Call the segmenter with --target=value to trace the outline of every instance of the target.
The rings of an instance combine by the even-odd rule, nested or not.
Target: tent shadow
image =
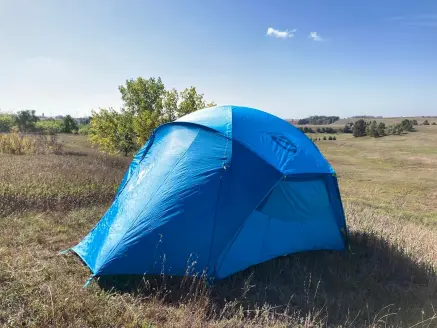
[[[223,280],[217,281],[212,287],[206,287],[204,280],[186,278],[158,276],[114,276],[102,277],[97,281],[102,289],[130,293],[148,297],[155,296],[170,304],[192,300],[195,297],[208,297],[215,310],[219,312],[225,308],[226,303],[233,302],[247,310],[253,310],[267,304],[277,313],[294,313],[299,312],[303,315],[320,311],[324,312],[327,316],[329,324],[344,324],[350,322],[371,324],[383,317],[389,318],[391,324],[400,322],[404,324],[415,323],[433,314],[433,307],[437,308],[437,278],[436,273],[431,266],[413,261],[405,252],[373,234],[354,232],[350,238],[352,252],[314,251],[281,257],[249,268]]]

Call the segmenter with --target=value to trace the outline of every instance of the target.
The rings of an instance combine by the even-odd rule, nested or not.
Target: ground
[[[176,279],[167,277],[112,279],[91,283],[88,288],[81,288],[89,276],[89,270],[73,255],[58,255],[59,251],[77,243],[100,218],[110,204],[116,189],[129,163],[129,158],[106,156],[91,148],[83,136],[63,135],[61,140],[65,146],[63,155],[0,155],[0,326],[13,327],[152,327],[169,326],[184,327],[195,326],[234,327],[238,326],[311,327],[437,327],[435,308],[437,304],[437,279],[435,268],[437,259],[437,126],[418,126],[418,132],[380,138],[355,138],[347,134],[337,134],[337,141],[316,141],[317,145],[337,172],[351,236],[351,252],[315,252],[291,255],[261,264],[208,287],[202,280]]]

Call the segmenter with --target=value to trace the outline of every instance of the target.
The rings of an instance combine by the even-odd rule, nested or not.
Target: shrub
[[[0,132],[10,132],[12,127],[14,124],[14,118],[12,115],[4,114],[0,114]]]
[[[382,122],[380,122],[377,128],[377,132],[379,136],[384,136],[385,134],[385,129],[386,127],[384,123]]]
[[[46,135],[42,134],[35,136],[26,135],[14,132],[0,135],[0,153],[13,154],[17,155],[26,154],[45,154],[52,153],[57,154],[61,152],[62,148],[62,144],[58,143],[56,134],[50,135]]]
[[[428,121],[429,120],[425,120],[423,123],[423,125],[430,125]]]
[[[80,125],[78,131],[79,134],[82,135],[88,135],[89,133],[89,125]]]
[[[336,138],[337,137],[333,136],[332,140],[336,140]]]
[[[47,120],[42,120],[35,123],[35,130],[38,132],[47,134],[48,133],[60,133],[62,129],[62,120],[57,120],[49,119]]]
[[[332,136],[330,136],[329,135],[328,140],[332,140]]]
[[[62,132],[67,133],[74,133],[75,129],[76,131],[78,130],[78,126],[76,121],[69,115],[65,116],[62,122]]]
[[[327,140],[326,135],[325,137],[324,135],[323,140]]]
[[[365,135],[366,131],[366,123],[362,118],[354,123],[353,129],[353,133],[354,137],[361,137]]]
[[[413,124],[413,122],[407,119],[404,119],[401,123],[401,125],[404,131],[408,131],[410,132],[414,131]]]
[[[436,122],[433,122],[432,125],[437,125]]]

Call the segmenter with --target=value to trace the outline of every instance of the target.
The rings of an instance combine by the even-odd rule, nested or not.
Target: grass
[[[417,120],[418,123],[421,124],[427,119],[430,125],[433,121],[437,123],[437,117],[435,116],[427,116],[425,117],[394,117],[372,118],[364,118],[365,121],[371,121],[376,120],[378,123],[381,122],[385,123],[386,125],[390,125],[398,123],[405,119],[413,120]],[[340,120],[333,123],[336,125],[340,125],[344,126],[347,123],[353,123],[359,119],[361,118],[345,118]]]
[[[429,126],[404,136],[393,136],[377,139],[353,137],[337,133],[338,140],[316,142],[319,147],[337,171],[351,235],[352,252],[310,252],[279,258],[250,268],[208,287],[202,279],[179,279],[168,277],[127,277],[123,279],[111,277],[93,283],[86,289],[81,288],[90,272],[75,255],[59,256],[57,252],[77,243],[100,218],[110,203],[129,161],[122,157],[103,156],[91,148],[82,136],[62,136],[64,155],[0,155],[0,301],[0,326],[53,327],[265,327],[436,327],[437,279],[435,268],[437,260],[437,127]]]

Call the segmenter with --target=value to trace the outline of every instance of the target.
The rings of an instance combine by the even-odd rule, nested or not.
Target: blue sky
[[[388,116],[437,115],[437,1],[346,0],[304,1],[257,1],[239,0],[203,1],[162,0],[150,1],[12,1],[0,0],[0,109],[12,111],[28,108],[47,115],[62,114],[84,115],[99,107],[121,107],[117,86],[130,78],[160,76],[168,88],[181,89],[193,85],[209,99],[219,104],[244,105],[262,109],[284,118],[297,118],[315,114],[347,116],[363,114]]]

